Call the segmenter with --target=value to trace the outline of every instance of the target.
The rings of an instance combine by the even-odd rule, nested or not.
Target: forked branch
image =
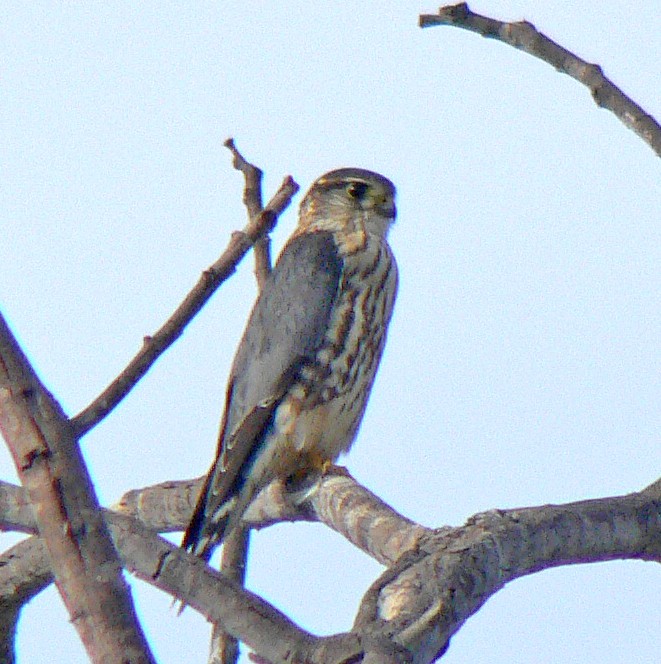
[[[395,660],[402,655],[399,646],[416,655],[416,662],[430,662],[447,647],[448,640],[483,603],[511,580],[545,569],[562,565],[621,559],[639,559],[661,562],[661,480],[638,493],[610,498],[512,510],[494,510],[474,516],[462,527],[432,530],[406,520],[345,473],[333,473],[321,479],[307,499],[297,505],[297,494],[283,494],[282,486],[273,485],[262,493],[247,518],[269,524],[278,518],[320,520],[335,529],[378,560],[390,565],[365,595],[351,633],[319,639],[299,629],[268,605],[194,559],[153,535],[153,525],[169,530],[187,522],[196,494],[192,482],[151,487],[125,496],[121,503],[125,514],[132,513],[145,524],[109,515],[114,541],[125,566],[142,578],[190,604],[209,619],[220,622],[229,633],[252,646],[261,657],[278,662],[288,638],[292,651],[315,662],[339,662],[349,652],[366,654],[367,649],[393,647]],[[260,629],[273,630],[284,624],[283,640],[263,642]],[[257,608],[269,624],[251,622],[247,616]],[[164,528],[159,502],[176,522]],[[5,493],[5,504],[20,498],[14,489]],[[12,509],[14,521],[27,513]],[[20,524],[23,531],[31,527],[29,520]],[[3,569],[0,565],[0,591],[3,587]],[[234,617],[228,617],[227,606],[233,606]]]
[[[135,664],[147,664],[154,661],[134,611],[128,587],[99,506],[75,436],[62,409],[40,382],[2,316],[0,316],[0,429],[10,450],[21,481],[26,491],[41,536],[48,549],[50,563],[61,596],[91,660],[96,663],[113,661],[119,653]],[[4,632],[11,632],[12,626],[9,621]]]

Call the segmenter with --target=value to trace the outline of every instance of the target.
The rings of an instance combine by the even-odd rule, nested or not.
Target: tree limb
[[[335,658],[350,652],[364,658],[369,649],[382,654],[392,647],[395,661],[405,661],[397,645],[415,654],[415,662],[431,662],[446,649],[450,638],[483,603],[512,579],[560,565],[619,559],[641,559],[661,562],[661,479],[638,493],[618,497],[512,510],[494,510],[471,517],[463,527],[431,530],[409,522],[344,473],[332,474],[322,477],[298,508],[296,493],[283,498],[283,487],[270,486],[260,495],[247,517],[273,522],[277,513],[293,520],[297,511],[301,519],[319,518],[369,553],[391,565],[364,596],[351,634],[318,639],[289,625],[294,651],[312,662],[343,661]],[[276,652],[254,640],[253,627],[237,617],[231,627],[224,622],[227,617],[217,611],[217,602],[225,602],[229,580],[196,561],[193,570],[179,558],[164,577],[147,573],[149,563],[138,558],[119,542],[113,525],[111,529],[124,564],[140,577],[183,599],[212,620],[220,620],[228,632],[246,642],[268,661],[281,661]],[[140,505],[136,515],[141,518],[158,513],[159,494],[164,505],[181,507],[182,513],[175,516],[178,523],[186,524],[195,501],[193,482],[165,484],[128,494],[120,502],[125,513]],[[233,603],[249,612],[254,597],[244,604],[239,586],[231,586]],[[145,545],[153,556],[172,555],[153,542]],[[138,530],[155,539],[153,533],[139,529],[155,525],[146,521],[146,526],[131,526],[136,537]],[[31,524],[22,523],[23,531]]]
[[[299,187],[289,175],[265,208],[240,231],[234,232],[226,249],[216,262],[205,271],[196,285],[185,298],[174,313],[154,335],[145,337],[143,345],[141,349],[117,378],[88,406],[71,421],[76,436],[81,437],[108,415],[121,401],[145,374],[162,353],[182,334],[186,326],[210,298],[221,284],[234,272],[239,262],[258,239],[272,230],[279,216],[289,204]]]
[[[16,624],[22,608],[26,603],[53,581],[48,553],[42,541],[37,537],[32,537],[14,546],[0,556],[0,662],[15,663],[15,646]]]
[[[245,182],[243,202],[247,210],[249,223],[257,218],[262,211],[262,194],[261,187],[263,171],[246,160],[236,147],[232,138],[223,143],[231,152],[233,156],[233,167],[244,175]],[[270,241],[269,233],[265,233],[255,243],[253,249],[255,260],[255,274],[258,286],[260,290],[271,272]]]
[[[0,429],[12,454],[20,479],[27,492],[39,533],[47,547],[57,587],[92,662],[116,662],[118,655],[135,664],[154,662],[134,611],[128,587],[102,515],[75,436],[62,409],[40,382],[5,322],[0,315]]]
[[[419,550],[390,568],[370,589],[356,619],[356,627],[386,622],[395,630],[397,640],[416,654],[416,661],[431,661],[447,648],[450,637],[494,594],[510,581],[535,572],[563,565],[623,559],[637,559],[661,562],[661,490],[653,486],[638,493],[617,497],[513,510],[495,510],[475,515],[462,528],[445,528],[426,536],[419,544]]]
[[[610,111],[627,127],[632,130],[648,144],[661,157],[661,127],[652,116],[647,113],[608,79],[600,66],[587,62],[539,32],[532,23],[525,21],[508,23],[473,13],[466,2],[458,4],[441,7],[437,15],[420,15],[419,24],[422,28],[445,25],[457,27],[476,32],[484,37],[496,39],[527,53],[550,64],[557,70],[570,76],[588,87],[597,105]]]

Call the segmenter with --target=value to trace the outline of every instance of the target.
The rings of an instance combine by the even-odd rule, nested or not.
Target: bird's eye
[[[347,192],[350,197],[356,199],[362,199],[368,189],[368,184],[363,182],[350,182],[347,187]]]

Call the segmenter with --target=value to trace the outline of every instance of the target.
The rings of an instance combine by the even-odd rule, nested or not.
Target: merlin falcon
[[[364,169],[345,168],[329,172],[315,181],[301,203],[297,229],[289,239],[254,306],[231,368],[216,458],[208,474],[182,545],[208,562],[213,550],[235,528],[255,496],[273,480],[304,477],[309,473],[321,471],[350,448],[356,436],[383,351],[397,289],[397,266],[386,237],[396,215],[394,185],[385,177]]]

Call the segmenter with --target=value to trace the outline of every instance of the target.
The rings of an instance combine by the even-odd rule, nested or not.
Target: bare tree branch
[[[53,581],[50,560],[46,548],[38,537],[31,537],[14,546],[0,556],[0,662],[15,663],[14,647],[17,622],[22,608],[30,599],[40,592]],[[35,533],[37,528],[26,490],[19,487],[0,480],[0,530],[28,533]]]
[[[317,639],[295,625],[285,616],[270,605],[218,572],[214,571],[202,561],[156,535],[152,530],[133,519],[116,513],[106,512],[106,518],[115,544],[125,567],[139,578],[180,598],[185,598],[186,603],[204,614],[209,620],[223,625],[231,635],[238,637],[270,661],[306,661],[306,655],[317,643]],[[37,583],[34,568],[48,565],[50,561],[42,540],[38,538],[31,538],[11,550],[22,549],[17,557],[33,567],[28,574],[22,574],[21,579],[29,576],[34,587]],[[0,589],[7,590],[10,582],[8,576],[0,565]],[[19,586],[24,597],[31,591],[28,586],[15,581],[14,586]],[[47,583],[49,575],[46,571],[39,585]],[[28,530],[29,524],[23,523],[20,528]],[[8,561],[8,553],[0,561]],[[14,565],[14,572],[23,571]],[[0,601],[4,604],[7,594]],[[345,652],[345,645],[339,651]]]
[[[261,170],[248,162],[237,149],[232,139],[228,139],[225,144],[232,153],[234,167],[243,173],[245,179],[244,200],[248,213],[249,227],[259,224],[264,231],[245,231],[252,237],[265,232],[255,247],[256,274],[260,288],[270,273],[270,255],[268,233],[269,227],[264,227],[264,212],[262,205],[261,183],[262,175]],[[243,580],[248,552],[248,530],[243,535],[228,539],[224,546],[222,568],[226,575],[240,582]],[[232,637],[223,633],[222,626],[217,626],[215,637],[215,646],[212,650],[224,652],[222,661],[226,664],[236,661],[238,652],[238,645]],[[138,381],[142,374],[134,374],[126,378],[131,369],[130,365],[114,384],[130,388],[131,381]],[[161,519],[170,512],[166,505],[166,510],[157,512]],[[107,404],[113,401],[114,397],[104,399],[103,394],[100,398]],[[211,270],[219,271],[218,263]],[[290,197],[296,191],[292,187]],[[271,201],[270,207],[277,210]],[[187,321],[183,321],[181,328],[185,325]],[[143,365],[144,371],[149,367]],[[144,495],[138,499],[143,501]],[[237,239],[236,233],[233,240]],[[91,427],[94,423],[88,423]]]
[[[328,474],[322,478],[318,489],[310,498],[310,504],[316,516],[319,520],[335,530],[360,549],[384,565],[389,565],[397,560],[405,553],[417,547],[418,541],[429,530],[413,522],[400,514],[367,489],[359,484],[347,473],[337,475]]]
[[[473,516],[462,528],[444,528],[420,541],[418,551],[405,557],[379,579],[367,594],[356,621],[357,627],[380,620],[396,625],[398,641],[416,653],[416,661],[431,661],[446,648],[450,638],[483,603],[510,581],[541,570],[562,565],[624,559],[661,560],[661,491],[653,485],[644,491],[624,496],[573,503],[511,510],[494,510]]]
[[[15,531],[29,533],[33,533],[36,528],[36,523],[34,520],[32,507],[29,502],[29,498],[27,492],[20,487],[0,480],[0,530],[7,531]]]
[[[138,577],[172,594],[199,611],[213,622],[221,624],[229,634],[247,644],[263,659],[270,662],[315,662],[319,664],[338,664],[350,661],[366,661],[370,655],[383,657],[372,661],[400,663],[411,661],[410,653],[391,639],[387,631],[375,631],[371,633],[352,633],[327,637],[315,637],[297,626],[271,605],[209,567],[199,559],[155,535],[133,519],[115,514],[107,514],[115,543],[126,567]]]
[[[188,525],[204,480],[204,477],[188,480],[170,481],[135,490],[128,491],[111,509],[125,515],[135,518],[154,531],[163,533],[181,531]],[[5,483],[0,482],[0,488]]]
[[[455,5],[441,7],[437,15],[421,15],[418,20],[421,28],[445,25],[453,26],[473,31],[485,37],[496,39],[536,57],[550,64],[557,70],[570,76],[588,87],[597,105],[614,113],[622,123],[643,139],[661,157],[661,127],[652,116],[647,113],[608,79],[600,66],[586,62],[573,53],[553,41],[537,30],[534,25],[526,21],[508,23],[473,13],[466,2]]]
[[[223,545],[220,570],[229,579],[244,587],[250,539],[250,528],[238,527],[229,534]],[[221,624],[215,624],[212,634],[208,664],[233,664],[238,660],[239,652],[239,644],[236,638],[228,633]]]
[[[345,469],[337,466],[332,468],[312,485],[303,490],[290,490],[279,480],[274,481],[259,494],[244,515],[244,523],[253,528],[263,528],[282,521],[319,521],[337,531],[353,544],[384,565],[391,564],[407,551],[416,547],[419,539],[430,530],[405,518],[352,478]],[[197,500],[197,496],[204,478],[192,480],[164,483],[126,493],[113,508],[120,513],[136,518],[153,530],[168,532],[180,530],[187,525]]]
[[[300,515],[308,520],[313,513],[374,556],[374,544],[364,545],[359,542],[383,541],[376,558],[392,561],[399,557],[367,593],[356,621],[357,635],[388,633],[396,636],[396,641],[416,654],[416,661],[433,661],[447,646],[449,639],[482,604],[509,581],[540,570],[559,565],[617,559],[641,559],[661,561],[661,480],[638,494],[556,506],[546,506],[519,510],[495,511],[477,515],[461,528],[445,528],[434,532],[398,518],[374,496],[345,475],[332,475],[322,479],[306,505],[301,506]],[[274,484],[261,495],[248,517],[274,520],[276,512],[293,519],[296,507],[292,500],[272,499],[280,489]],[[392,545],[400,540],[401,532],[407,533],[403,540],[409,544]]]
[[[335,470],[297,491],[276,481],[262,492],[246,514],[246,521],[258,528],[280,520],[321,520],[388,568],[364,596],[352,632],[320,639],[301,629],[269,604],[241,587],[248,543],[247,530],[224,544],[222,576],[153,533],[179,530],[188,522],[201,481],[170,482],[126,494],[118,510],[136,517],[107,512],[103,519],[78,449],[78,439],[116,407],[234,269],[252,245],[255,250],[255,272],[260,288],[270,272],[270,230],[299,187],[289,177],[266,208],[262,210],[261,170],[246,161],[229,138],[226,144],[245,179],[244,198],[249,220],[245,230],[235,233],[226,251],[205,273],[171,318],[145,344],[119,377],[71,422],[39,382],[0,316],[0,425],[10,445],[26,491],[0,482],[0,518],[5,529],[39,533],[0,555],[0,661],[14,662],[14,631],[21,606],[53,580],[51,566],[74,621],[96,662],[107,652],[127,654],[131,662],[153,661],[138,625],[116,556],[137,576],[192,605],[216,624],[211,662],[235,662],[237,637],[256,650],[256,661],[374,662],[432,661],[446,651],[451,637],[484,602],[511,580],[554,566],[619,559],[639,559],[661,562],[661,479],[638,493],[619,497],[513,510],[494,510],[473,516],[463,527],[431,530],[409,521],[343,472]],[[463,3],[441,8],[438,15],[420,15],[420,26],[453,25],[495,38],[543,60],[587,86],[599,107],[607,108],[661,155],[661,126],[605,77],[600,67],[586,62],[545,36],[529,22],[506,23],[475,14]]]
[[[262,170],[246,160],[236,147],[231,137],[223,144],[233,153],[233,167],[244,174],[245,184],[243,202],[247,209],[249,221],[253,221],[262,211],[262,197],[261,184],[263,174]],[[255,273],[258,286],[260,290],[271,272],[270,239],[268,232],[259,238],[254,245],[255,267]]]
[[[302,519],[320,518],[371,555],[391,565],[365,594],[351,634],[319,639],[295,629],[290,634],[297,654],[309,656],[311,662],[331,661],[348,650],[363,654],[375,647],[382,657],[384,650],[393,647],[395,660],[403,656],[396,644],[415,654],[415,662],[431,662],[447,647],[449,639],[482,604],[509,581],[540,570],[561,565],[620,559],[641,559],[661,562],[661,479],[640,492],[619,497],[513,510],[495,510],[474,516],[462,527],[430,530],[404,519],[344,472],[322,477],[298,508],[296,493],[283,498],[284,488],[275,483],[261,494],[247,518],[266,518],[266,523],[274,521],[276,512],[293,519],[297,510]],[[142,578],[183,599],[255,649],[267,661],[281,661],[273,651],[258,645],[253,629],[261,629],[238,618],[231,628],[213,606],[226,601],[228,579],[195,562],[193,571],[180,559],[169,571],[166,579],[148,574],[148,563],[115,540],[124,564]],[[166,505],[179,505],[185,511],[175,517],[179,523],[186,523],[196,498],[192,482],[148,488],[121,501],[125,512],[140,504],[139,517],[158,512],[158,494]],[[244,600],[241,588],[233,586],[235,609],[249,611],[254,597]],[[143,544],[155,557],[166,553],[152,541]],[[112,513],[107,518],[124,532],[126,522],[116,522]],[[153,527],[147,520],[146,526],[131,526],[136,538],[138,530]],[[29,529],[29,521],[18,525],[24,530]]]
[[[136,664],[154,662],[134,611],[130,594],[78,446],[78,442],[61,407],[43,387],[4,321],[0,315],[0,429],[12,454],[19,476],[29,496],[40,534],[47,546],[58,589],[87,651],[93,662],[117,661],[118,655]]]
[[[306,632],[295,626],[288,618],[264,601],[206,565],[203,561],[162,539],[131,518],[109,513],[108,518],[117,548],[127,569],[140,578],[166,591],[202,613],[211,621],[221,623],[230,634],[239,637],[251,647],[270,659],[282,661],[290,648],[304,647],[312,637]]]
[[[335,474],[326,475],[302,494],[306,502],[297,507],[295,503],[302,495],[287,494],[282,484],[276,482],[264,491],[246,517],[267,526],[283,517],[293,520],[300,518],[307,520],[317,519],[316,511],[330,527],[336,527],[369,553],[384,561],[398,557],[406,539],[398,535],[401,531],[410,532],[409,542],[412,546],[427,530],[398,515],[369,491],[360,486],[342,469],[337,469]],[[119,502],[118,509],[139,518],[150,531],[157,528],[168,531],[182,528],[189,520],[202,480],[184,482],[170,482],[127,493]],[[329,640],[316,641],[311,661],[341,661],[348,646],[351,652],[376,649],[379,657],[385,657],[384,652],[394,649],[396,658],[402,655],[395,645],[377,631],[368,635],[356,634],[352,637],[333,637]],[[19,513],[11,502],[20,502],[22,490],[0,482],[0,488],[7,497],[5,502],[13,513]],[[41,560],[41,568],[32,571],[43,580],[42,588],[49,583],[48,559],[44,556]],[[144,574],[144,569],[124,561],[127,567],[149,582],[164,587]],[[29,513],[21,512],[25,521],[15,524],[23,531],[29,531],[33,524]],[[38,538],[33,538],[22,544],[38,549],[43,549]],[[189,586],[185,579],[177,579],[182,593],[187,593]],[[214,645],[222,646],[221,653],[227,653],[228,642],[214,641]],[[221,601],[220,597],[211,598],[206,610],[212,611],[213,602]],[[251,645],[250,637],[241,632],[241,638]],[[196,584],[209,584],[209,579],[199,579]],[[118,543],[120,555],[127,555]],[[0,591],[3,578],[0,566]],[[368,520],[370,508],[374,519]],[[39,561],[38,550],[33,559]],[[188,593],[185,601],[190,604]],[[212,620],[211,614],[204,612]],[[387,528],[389,522],[393,527]]]
[[[164,325],[152,336],[145,337],[142,348],[117,378],[108,386],[105,391],[71,421],[76,435],[81,437],[97,424],[113,410],[145,374],[162,353],[180,336],[187,325],[218,288],[235,270],[238,264],[258,238],[272,230],[280,214],[284,211],[299,188],[291,177],[287,177],[265,208],[240,231],[234,232],[226,250],[214,264],[204,271],[199,281]]]
[[[129,517],[107,512],[106,516],[113,539],[125,567],[139,578],[179,598],[185,598],[186,603],[199,611],[215,624],[222,624],[229,634],[239,638],[257,652],[264,660],[272,662],[336,662],[357,661],[368,651],[403,653],[403,649],[379,634],[366,636],[350,634],[318,638],[301,629],[269,604],[209,567],[197,558],[159,537],[146,527]],[[22,546],[31,545],[32,563],[41,556],[43,565],[48,559],[43,542],[37,538],[32,538]],[[387,660],[395,662],[408,661],[409,657],[400,656]],[[0,588],[3,581],[0,571]]]
[[[15,646],[16,624],[22,608],[28,601],[53,581],[48,553],[42,541],[37,537],[32,537],[14,546],[0,556],[0,661],[12,664],[15,660]],[[24,493],[20,488],[16,487],[17,491]]]

